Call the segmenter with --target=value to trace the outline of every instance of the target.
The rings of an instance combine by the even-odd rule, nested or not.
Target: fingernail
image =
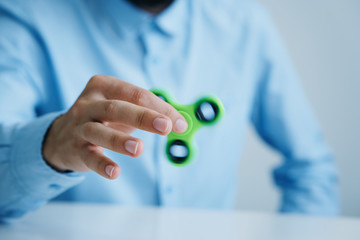
[[[168,120],[164,118],[158,117],[160,118],[156,118],[153,122],[153,124],[154,128],[161,132],[166,132],[168,130],[169,124],[169,120]]]
[[[137,141],[129,140],[125,142],[125,148],[128,152],[132,154],[136,154],[138,147],[139,143]]]
[[[105,171],[109,177],[112,177],[112,174],[115,168],[111,165],[107,165],[109,166],[106,166]]]
[[[178,119],[175,123],[174,127],[174,131],[180,133],[185,132],[187,130],[188,126],[187,122],[182,119]]]

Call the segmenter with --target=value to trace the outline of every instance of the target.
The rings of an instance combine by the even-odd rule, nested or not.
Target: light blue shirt
[[[274,181],[281,191],[280,211],[287,212],[322,214],[334,214],[338,211],[337,194],[337,176],[331,153],[321,133],[281,41],[266,11],[255,2],[246,0],[228,0],[224,1],[208,0],[177,0],[167,9],[159,15],[154,17],[122,0],[54,0],[10,1],[0,0],[0,219],[20,216],[43,205],[51,199],[67,201],[114,203],[124,205],[156,205],[174,207],[233,209],[236,201],[238,172],[246,128],[250,122],[264,141],[283,155],[283,160],[273,171]],[[145,148],[143,155],[136,159],[109,151],[105,153],[120,165],[122,171],[120,177],[113,181],[102,178],[93,172],[83,173],[58,173],[46,164],[41,154],[42,142],[47,130],[54,119],[71,107],[91,77],[97,74],[111,75],[147,89],[160,88],[168,90],[180,104],[191,104],[205,94],[213,94],[222,99],[226,112],[220,124],[210,128],[206,127],[199,130],[195,136],[198,152],[193,162],[185,167],[176,167],[167,160],[165,152],[166,138],[142,131],[136,131],[134,135],[144,140]]]

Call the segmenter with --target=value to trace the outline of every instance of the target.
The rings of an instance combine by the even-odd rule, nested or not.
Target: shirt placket
[[[153,28],[149,26],[140,36],[140,40],[143,46],[144,52],[143,64],[146,80],[151,88],[155,87],[159,87],[167,89],[171,88],[171,83],[164,78],[164,76],[169,76],[169,73],[164,71],[170,71],[165,66],[165,55],[164,49],[161,48],[161,42],[166,40]],[[174,166],[170,164],[166,157],[165,148],[167,137],[154,134],[154,143],[153,156],[155,168],[157,172],[157,187],[158,203],[159,205],[170,206],[176,204],[176,198],[175,194],[176,186],[175,187],[176,177]]]

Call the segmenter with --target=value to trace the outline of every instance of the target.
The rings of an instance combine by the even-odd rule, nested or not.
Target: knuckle
[[[147,111],[145,110],[143,110],[139,112],[136,117],[136,124],[139,126],[143,126],[145,125],[145,121],[147,113]]]
[[[116,103],[113,101],[108,101],[105,105],[105,106],[104,110],[106,115],[109,116],[110,116],[116,113]]]
[[[113,133],[110,137],[109,142],[110,140],[110,147],[113,149],[118,149],[122,142],[118,135],[114,134]]]
[[[144,101],[145,101],[145,97],[146,93],[145,90],[144,90],[140,88],[136,88],[132,91],[131,98],[131,102],[132,102],[137,105],[143,105]]]
[[[94,85],[98,84],[102,81],[103,77],[102,75],[95,75],[91,77],[89,81],[89,85]]]
[[[90,136],[93,136],[95,132],[95,128],[94,124],[87,123],[83,125],[83,129],[82,134],[87,140]]]
[[[105,168],[106,162],[103,161],[99,159],[96,164],[96,168],[98,172],[99,173],[103,172],[103,171]]]
[[[87,101],[85,99],[81,98],[80,98],[74,103],[74,107],[79,109],[83,109],[87,107]]]
[[[80,99],[76,101],[70,111],[72,119],[74,120],[75,124],[79,123],[83,117],[83,113],[86,112],[87,104],[84,100],[80,100]]]
[[[95,76],[91,77],[87,85],[87,88],[91,90],[97,90],[104,86],[105,83],[106,85],[106,82],[107,78],[103,75],[93,75]]]
[[[75,125],[78,125],[81,119],[81,117],[80,110],[77,108],[72,108],[70,112],[69,113]]]
[[[172,107],[167,107],[165,110],[164,115],[169,116],[173,116],[174,114],[174,109],[170,108]]]

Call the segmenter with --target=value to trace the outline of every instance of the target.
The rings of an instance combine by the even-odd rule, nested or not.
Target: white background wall
[[[284,39],[296,67],[302,79],[302,83],[322,125],[325,135],[335,154],[340,173],[340,181],[343,215],[360,217],[360,0],[259,0],[267,7]],[[272,183],[271,171],[280,161],[280,156],[266,147],[250,128],[242,161],[240,179],[239,208],[264,211],[273,211],[277,209],[279,198],[278,192]]]

